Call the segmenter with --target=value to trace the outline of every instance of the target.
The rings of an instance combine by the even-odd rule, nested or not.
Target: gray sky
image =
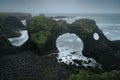
[[[120,0],[0,0],[0,12],[25,12],[40,13],[120,13]]]

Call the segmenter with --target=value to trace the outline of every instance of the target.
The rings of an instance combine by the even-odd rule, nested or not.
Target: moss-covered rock
[[[71,32],[75,33],[80,37],[81,37],[83,41],[84,41],[86,37],[94,33],[96,29],[97,31],[98,28],[95,21],[90,19],[79,19],[77,20],[71,24],[70,29]]]
[[[67,24],[67,22],[63,20],[58,20],[60,21],[57,21],[58,28],[58,32],[56,32],[60,34],[59,35],[63,34],[67,32],[69,32],[69,24]]]
[[[55,21],[50,18],[43,16],[36,16],[34,17],[28,21],[28,25],[27,25],[29,30],[30,36],[30,40],[32,40],[37,46],[39,48],[43,49],[43,51],[46,51],[47,49],[50,50],[48,46],[47,48],[47,42],[50,42],[48,41],[56,36],[53,36],[57,30],[56,31],[57,26],[56,25],[56,21]]]

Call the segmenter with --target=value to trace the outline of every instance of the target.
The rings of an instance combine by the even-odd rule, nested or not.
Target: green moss
[[[44,33],[44,31],[40,31],[40,32],[33,33],[31,34],[31,38],[34,42],[38,44],[38,46],[44,45],[46,42],[48,38],[51,34],[49,31],[45,31]]]
[[[77,34],[81,39],[85,41],[86,38],[89,37],[90,37],[90,35],[94,33],[96,29],[97,31],[98,27],[96,25],[95,21],[90,19],[80,19],[78,20],[77,20],[71,24],[69,28],[70,28],[70,32]]]
[[[86,33],[90,33],[93,32],[94,28],[93,30],[93,27],[84,27],[84,29],[83,29]]]
[[[48,40],[52,35],[54,33],[53,29],[57,29],[55,28],[56,26],[56,22],[53,20],[47,17],[43,16],[36,16],[34,17],[30,20],[28,22],[28,26],[27,24],[30,34],[30,36],[31,40],[35,42],[38,46],[39,47],[43,47],[41,46],[45,45]]]
[[[95,21],[90,19],[81,19],[77,20],[73,23],[71,24],[74,26],[78,26],[81,31],[81,33],[92,33],[97,27]]]
[[[69,32],[69,26],[66,21],[62,20],[60,20],[57,22],[58,28],[55,30],[58,30],[58,33],[62,34],[66,32]]]
[[[85,70],[80,70],[78,74],[74,74],[70,76],[69,80],[107,80],[108,78],[108,73],[104,73],[98,74]]]

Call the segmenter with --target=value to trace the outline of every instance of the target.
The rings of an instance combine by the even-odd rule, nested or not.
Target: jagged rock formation
[[[10,17],[8,19],[4,19],[0,18],[0,28],[0,52],[5,55],[0,55],[0,79],[3,80],[11,79],[12,80],[67,80],[70,75],[77,72],[80,68],[73,66],[75,65],[66,65],[63,63],[58,63],[54,54],[49,54],[54,52],[54,53],[58,51],[56,45],[56,39],[57,39],[59,35],[66,33],[74,33],[81,38],[84,44],[84,47],[83,54],[88,57],[93,57],[98,63],[102,64],[105,70],[119,69],[120,67],[120,48],[119,41],[115,41],[113,42],[108,40],[97,26],[94,20],[88,19],[81,19],[77,20],[71,24],[66,23],[66,21],[60,20],[61,21],[56,21],[50,18],[48,18],[44,16],[38,16],[31,18],[27,23],[27,27],[29,31],[30,38],[25,44],[18,48],[14,48],[7,39],[8,35],[6,32],[6,35],[4,29],[7,30],[9,26],[14,29],[8,30],[8,33],[13,36],[13,34],[10,34],[13,31],[21,29],[24,27],[21,23],[14,18]],[[94,39],[94,33],[96,33],[99,35],[99,39],[97,40]],[[6,23],[7,21],[7,26],[5,23],[3,27],[3,22]],[[80,62],[76,60],[75,60],[74,61],[78,63]],[[11,18],[12,18],[12,22],[11,23]]]

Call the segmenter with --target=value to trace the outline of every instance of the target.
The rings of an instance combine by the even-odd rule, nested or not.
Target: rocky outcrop
[[[97,62],[102,64],[103,65],[105,69],[110,70],[116,68],[116,67],[119,68],[120,64],[118,61],[120,60],[120,58],[117,56],[115,55],[119,54],[119,50],[116,46],[115,48],[115,42],[112,42],[107,39],[102,32],[97,26],[95,21],[90,19],[81,19],[77,20],[71,24],[67,24],[66,22],[61,20],[56,23],[55,21],[49,18],[43,17],[33,17],[29,22],[29,28],[31,37],[31,41],[32,40],[41,47],[43,51],[52,51],[57,50],[57,49],[55,45],[56,44],[55,42],[57,38],[60,34],[63,34],[68,32],[70,33],[74,33],[82,39],[84,43],[84,47],[83,54],[88,57],[93,57]],[[98,40],[94,39],[94,33],[98,33],[96,34],[100,37],[99,38]],[[117,48],[117,53],[116,51]]]

